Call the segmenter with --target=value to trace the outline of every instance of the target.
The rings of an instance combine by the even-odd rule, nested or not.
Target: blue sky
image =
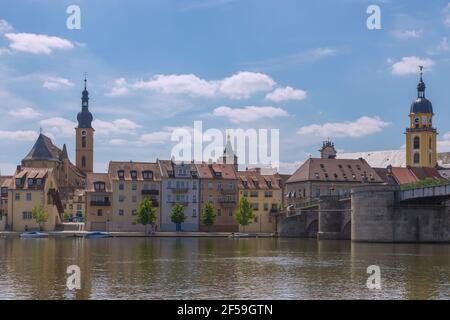
[[[76,115],[80,108],[83,74],[87,71],[91,110],[95,119],[95,169],[101,172],[109,160],[138,160],[153,161],[156,157],[169,159],[171,147],[170,134],[173,127],[192,127],[194,120],[202,120],[204,128],[279,128],[281,171],[290,172],[311,154],[316,156],[322,140],[330,136],[338,150],[348,152],[399,149],[404,145],[404,131],[408,123],[409,106],[416,96],[417,65],[424,64],[427,96],[434,104],[435,124],[440,134],[439,150],[450,151],[449,101],[450,91],[446,87],[450,79],[450,1],[374,1],[356,0],[326,1],[212,0],[104,1],[96,0],[74,1],[19,0],[0,3],[0,127],[0,168],[3,174],[10,173],[32,146],[40,127],[59,145],[67,143],[70,157],[74,159],[74,130]],[[81,8],[81,30],[68,30],[66,8],[73,3]],[[377,4],[381,9],[381,30],[367,30],[367,6]]]

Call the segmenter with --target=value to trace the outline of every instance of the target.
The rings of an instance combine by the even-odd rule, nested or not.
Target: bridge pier
[[[319,204],[318,222],[319,220],[317,238],[319,240],[339,240],[350,239],[350,234],[345,233],[345,227],[350,219],[350,205],[349,201],[341,201],[336,197],[330,197],[328,198],[323,198]]]

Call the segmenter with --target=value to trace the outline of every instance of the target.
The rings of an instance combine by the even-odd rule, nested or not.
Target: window
[[[255,216],[254,221],[256,224],[258,221],[258,216]]]
[[[269,204],[268,203],[264,203],[264,211],[268,211],[269,209]]]
[[[137,184],[133,182],[132,185],[132,190],[137,190]]]
[[[269,188],[272,188],[272,181],[267,181],[267,184]]]
[[[172,200],[172,198],[170,194],[169,193],[167,200],[168,198],[168,202],[171,202]]]
[[[192,214],[193,219],[194,218],[197,217],[197,211],[194,207]]]
[[[82,156],[81,161],[81,165],[84,169],[86,166],[86,160],[85,156]]]
[[[95,182],[94,185],[94,189],[97,191],[101,191],[105,190],[105,183],[103,182]]]
[[[1,194],[7,194],[8,190],[8,188],[6,187],[2,187],[1,190]]]
[[[124,177],[124,171],[122,170],[120,170],[117,172],[118,176],[119,179],[123,179]]]
[[[232,217],[233,216],[233,212],[230,208],[229,210],[229,214],[228,212],[229,217]]]
[[[231,190],[234,190],[235,188],[235,184],[233,183],[229,183],[228,187],[230,191]]]
[[[429,141],[429,148],[431,151],[432,147],[432,139],[430,136]]]
[[[31,201],[32,199],[32,194],[33,193],[30,192],[26,193],[26,199],[27,201]]]
[[[81,139],[82,147],[82,148],[86,148],[86,136],[82,136],[82,141]]]
[[[132,211],[132,215],[136,215],[136,210],[134,208]]]
[[[30,177],[27,181],[28,187],[32,187],[33,186],[34,180],[31,178]]]
[[[194,193],[192,200],[193,203],[196,203],[197,202],[197,198],[195,194]]]
[[[432,162],[432,155],[433,154],[429,153],[429,163],[431,166]]]
[[[243,194],[244,197],[248,197],[248,191],[244,191]]]
[[[258,191],[251,191],[250,193],[250,197],[258,197]]]
[[[153,172],[151,171],[143,171],[143,178],[144,180],[148,180],[153,179]]]
[[[119,190],[124,190],[124,183],[119,183]]]
[[[27,212],[23,212],[22,215],[23,220],[31,220],[32,218],[32,212],[31,212],[25,211]]]
[[[321,192],[320,189],[321,188],[316,188],[316,197],[320,197]]]
[[[258,210],[259,208],[259,207],[258,203],[252,203],[251,206],[254,210]]]
[[[124,202],[125,198],[125,196],[123,195],[119,195],[119,202]]]
[[[413,141],[413,147],[415,150],[420,149],[420,137],[415,137]]]
[[[213,183],[212,182],[208,182],[208,189],[210,189],[210,191],[213,187]]]
[[[415,153],[414,156],[414,164],[419,164],[420,162],[420,155],[419,153]]]
[[[223,188],[222,182],[221,184],[220,182],[217,184],[218,190],[222,190]]]
[[[124,210],[123,209],[119,209],[118,211],[118,215],[121,216],[125,215],[124,214]]]
[[[100,216],[98,217],[103,216],[103,212],[102,209],[98,209],[97,212],[97,216]]]
[[[192,182],[192,187],[194,190],[197,189],[197,182],[198,181],[194,180]]]
[[[131,174],[131,178],[133,179],[137,179],[137,171],[133,170],[129,173]]]
[[[272,197],[273,195],[272,191],[265,191],[265,197]]]
[[[132,202],[135,202],[133,203],[137,202],[137,196],[133,195],[132,198]]]
[[[44,181],[40,178],[37,178],[36,180],[36,184],[38,187],[42,186],[43,182]]]
[[[217,216],[221,216],[221,212],[222,214],[221,210],[222,209],[217,209]]]
[[[22,179],[20,178],[16,178],[16,183],[15,181],[16,186],[21,186],[22,182]]]
[[[248,182],[247,181],[243,181],[243,184],[244,188],[248,188]]]
[[[82,205],[78,204],[77,206],[77,210],[82,210]]]
[[[20,200],[20,193],[16,192],[18,193],[15,193],[15,200]]]

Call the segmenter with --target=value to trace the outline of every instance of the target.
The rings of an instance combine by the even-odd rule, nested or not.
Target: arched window
[[[431,151],[432,147],[432,139],[430,136],[429,141],[429,148]]]
[[[86,160],[85,156],[82,156],[81,161],[81,165],[84,169],[86,166]]]
[[[429,164],[431,167],[432,163],[432,153],[429,153]]]
[[[419,137],[415,137],[413,143],[413,148],[417,150],[418,149],[420,149],[420,139]]]
[[[86,136],[82,136],[82,142],[81,140],[82,144],[82,148],[86,148]]]
[[[414,156],[414,164],[419,164],[420,162],[420,155],[419,153],[415,153]]]

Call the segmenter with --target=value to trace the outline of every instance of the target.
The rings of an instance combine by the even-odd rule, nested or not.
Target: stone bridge
[[[334,196],[323,197],[319,200],[305,204],[289,214],[285,219],[280,222],[278,231],[280,236],[293,237],[313,237],[320,240],[333,239],[349,239],[353,241],[370,242],[450,242],[450,185],[437,187],[418,188],[411,190],[401,190],[397,187],[382,185],[364,185],[352,189],[351,198],[341,198]]]

